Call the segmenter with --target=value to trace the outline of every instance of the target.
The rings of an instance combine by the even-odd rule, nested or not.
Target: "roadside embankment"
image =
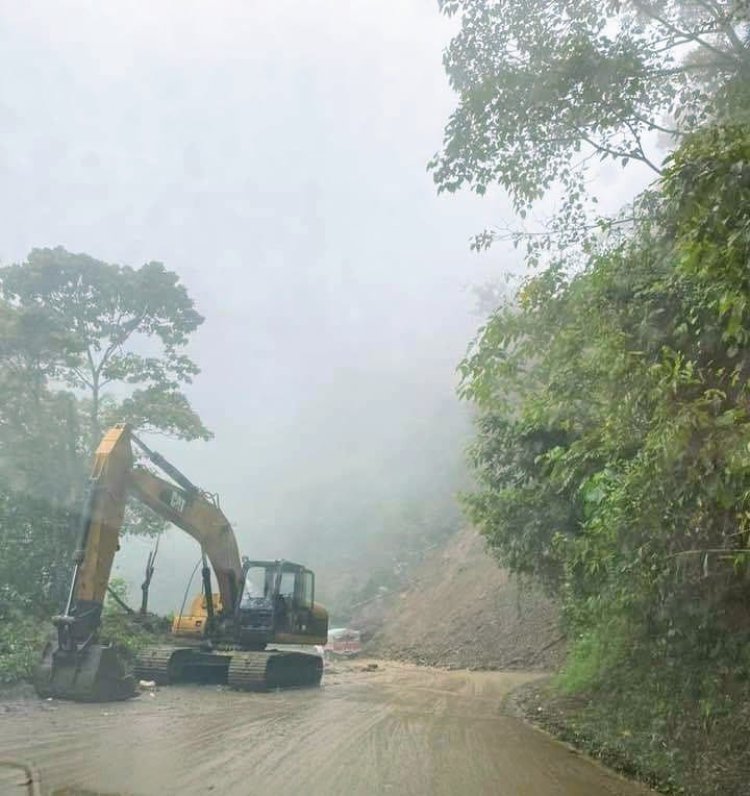
[[[688,796],[748,796],[750,792],[750,757],[747,740],[750,735],[750,702],[746,694],[731,710],[720,715],[708,716],[705,706],[688,702],[667,721],[652,684],[645,680],[640,691],[613,681],[611,688],[571,695],[563,693],[553,684],[553,677],[522,685],[505,702],[509,711],[626,776],[643,782],[661,793]]]

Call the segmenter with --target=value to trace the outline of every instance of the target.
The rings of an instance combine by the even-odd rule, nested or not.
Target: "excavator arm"
[[[126,424],[113,427],[106,433],[96,451],[82,516],[79,542],[69,594],[64,613],[53,619],[58,639],[47,646],[36,679],[37,690],[44,695],[94,699],[126,697],[132,694],[132,685],[122,673],[122,667],[111,648],[96,644],[102,609],[123,522],[127,496],[131,494],[158,514],[195,538],[215,572],[223,610],[233,611],[239,598],[243,575],[242,564],[233,529],[214,498],[197,488],[176,468],[138,439]],[[173,483],[140,466],[134,466],[133,444],[137,445],[153,463],[173,479]],[[204,582],[209,610],[212,615],[209,568],[204,565]]]
[[[127,484],[133,457],[126,427],[116,427],[107,432],[96,451],[81,516],[78,548],[74,555],[74,570],[67,602],[63,615],[54,618],[60,648],[72,652],[91,643],[99,626],[104,598],[109,581],[114,556],[118,548],[119,531],[122,525],[127,495]]]
[[[144,468],[136,467],[130,472],[129,491],[140,501],[156,513],[193,537],[199,544],[210,562],[216,577],[222,604],[227,610],[233,610],[239,596],[242,578],[241,560],[234,532],[221,509],[204,494],[187,492]]]

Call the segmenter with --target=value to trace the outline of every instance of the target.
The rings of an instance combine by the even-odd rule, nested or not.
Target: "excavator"
[[[39,696],[94,702],[126,699],[136,694],[136,678],[167,684],[181,681],[218,682],[240,690],[265,690],[274,688],[319,685],[324,665],[320,656],[306,651],[269,648],[269,644],[305,646],[326,644],[329,614],[315,600],[315,574],[304,566],[285,560],[254,561],[240,556],[234,531],[221,509],[217,497],[198,488],[173,465],[139,439],[126,423],[107,430],[96,451],[81,518],[80,536],[69,593],[63,613],[52,620],[56,632],[45,647],[33,681]],[[188,612],[173,618],[170,643],[147,648],[140,653],[131,676],[115,648],[99,641],[103,605],[129,494],[195,539],[201,546],[202,592],[193,600]],[[133,446],[168,478],[136,462]],[[219,593],[213,592],[212,569]]]

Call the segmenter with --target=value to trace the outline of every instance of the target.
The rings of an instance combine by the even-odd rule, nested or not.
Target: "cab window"
[[[302,607],[311,608],[313,604],[314,596],[314,576],[312,572],[306,570],[300,573],[300,577],[299,602]]]

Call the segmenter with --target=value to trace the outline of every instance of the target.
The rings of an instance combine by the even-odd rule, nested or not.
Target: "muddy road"
[[[263,694],[236,693],[217,686],[183,686],[161,689],[126,703],[87,705],[19,698],[0,704],[0,759],[27,763],[41,782],[40,793],[51,794],[291,794],[331,795],[372,794],[544,795],[549,794],[644,794],[648,791],[617,777],[502,712],[501,701],[511,689],[534,676],[516,673],[441,671],[385,662],[372,672],[361,663],[341,665],[325,678],[322,689]],[[0,766],[0,793],[21,793],[19,772]]]

